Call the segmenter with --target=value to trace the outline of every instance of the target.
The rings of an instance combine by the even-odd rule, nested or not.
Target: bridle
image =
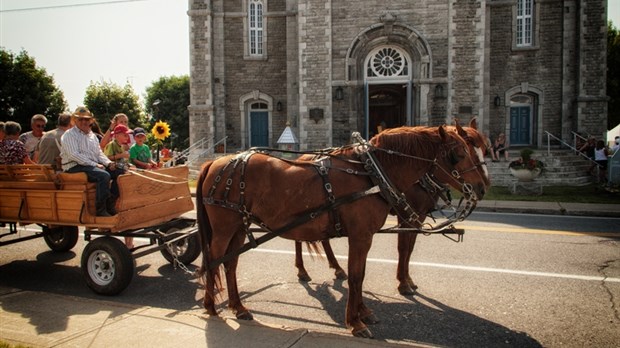
[[[382,195],[394,209],[403,222],[412,227],[416,223],[421,226],[414,228],[423,233],[438,233],[452,227],[454,223],[464,220],[475,209],[477,202],[477,197],[473,189],[473,185],[464,180],[463,174],[476,170],[482,165],[482,162],[462,170],[455,169],[448,170],[439,162],[437,157],[431,159],[412,155],[389,149],[380,148],[366,141],[357,131],[352,137],[359,143],[361,157],[364,161],[366,170],[374,174],[371,178],[375,177],[374,183],[380,187]],[[391,182],[373,153],[373,152],[380,151],[390,155],[417,160],[429,163],[429,167],[425,174],[413,184],[420,184],[428,194],[433,197],[437,196],[444,204],[440,207],[436,202],[436,208],[440,211],[450,207],[453,212],[449,215],[444,215],[446,221],[436,226],[421,221],[420,217],[411,206],[404,193],[396,188]],[[449,190],[440,183],[432,172],[440,170],[457,183],[463,196],[457,207],[452,207]],[[462,144],[455,140],[449,143],[442,143],[441,157],[448,158],[454,166],[459,161],[454,153],[455,149],[462,147]],[[471,159],[469,151],[465,150],[467,155]]]

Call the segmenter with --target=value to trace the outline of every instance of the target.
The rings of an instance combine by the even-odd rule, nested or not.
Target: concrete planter
[[[512,175],[518,179],[518,181],[527,182],[528,182],[532,181],[540,175],[542,171],[540,168],[536,168],[532,170],[526,169],[519,169],[509,168]]]

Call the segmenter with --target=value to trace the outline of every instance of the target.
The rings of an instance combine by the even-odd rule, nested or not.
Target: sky
[[[123,86],[128,83],[132,86],[137,95],[143,98],[147,87],[163,76],[175,76],[189,74],[189,20],[187,14],[188,0],[0,0],[0,46],[16,54],[23,49],[36,60],[38,66],[46,69],[63,92],[71,110],[82,104],[86,88],[92,82],[102,81],[110,82]],[[616,27],[620,27],[620,0],[608,0],[608,17]]]
[[[63,91],[70,110],[82,105],[86,88],[93,82],[104,81],[123,86],[128,82],[142,101],[148,87],[162,76],[176,76],[189,74],[189,35],[188,0],[0,0],[0,46],[16,54],[23,49],[36,60],[38,66],[44,68],[54,79],[57,86]],[[41,8],[34,10],[19,10],[29,8]]]

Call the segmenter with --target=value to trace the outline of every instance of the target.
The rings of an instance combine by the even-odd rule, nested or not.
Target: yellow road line
[[[473,230],[493,232],[518,233],[540,234],[555,235],[578,236],[587,236],[610,237],[616,237],[620,238],[620,233],[606,232],[585,232],[563,231],[557,231],[541,229],[535,229],[519,227],[493,226],[472,225],[466,224],[456,224],[456,228],[462,228],[466,230]],[[396,218],[387,217],[386,224],[390,226],[397,224]]]
[[[558,231],[539,229],[534,229],[518,227],[492,226],[467,225],[458,227],[462,228],[483,231],[500,232],[519,233],[542,234],[556,235],[579,236],[589,236],[612,237],[620,237],[620,233],[602,232],[584,232],[562,231]]]

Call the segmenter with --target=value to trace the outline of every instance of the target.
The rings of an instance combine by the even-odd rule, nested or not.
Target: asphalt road
[[[369,257],[364,288],[365,302],[382,321],[370,328],[378,339],[399,342],[421,342],[433,345],[467,347],[471,346],[550,347],[617,347],[620,340],[620,219],[489,213],[474,213],[466,222],[458,225],[467,231],[463,243],[456,243],[439,235],[420,236],[413,255],[412,275],[419,288],[415,296],[401,296],[396,289],[396,236],[391,234],[376,235]],[[310,283],[297,282],[292,241],[277,239],[241,256],[238,274],[240,290],[245,303],[254,313],[255,319],[271,324],[320,330],[344,332],[344,311],[347,295],[347,282],[335,279],[325,260],[305,256],[306,266],[313,279]],[[49,251],[43,240],[34,240],[0,248],[0,286],[11,287],[173,309],[180,311],[201,307],[202,291],[197,282],[182,271],[173,269],[158,253],[138,259],[136,273],[129,287],[117,297],[102,297],[91,292],[84,283],[79,264],[85,241],[80,241],[72,252],[58,254]],[[332,243],[342,265],[346,269],[347,241],[339,238]],[[222,308],[225,315],[232,315],[225,307],[225,296]]]

